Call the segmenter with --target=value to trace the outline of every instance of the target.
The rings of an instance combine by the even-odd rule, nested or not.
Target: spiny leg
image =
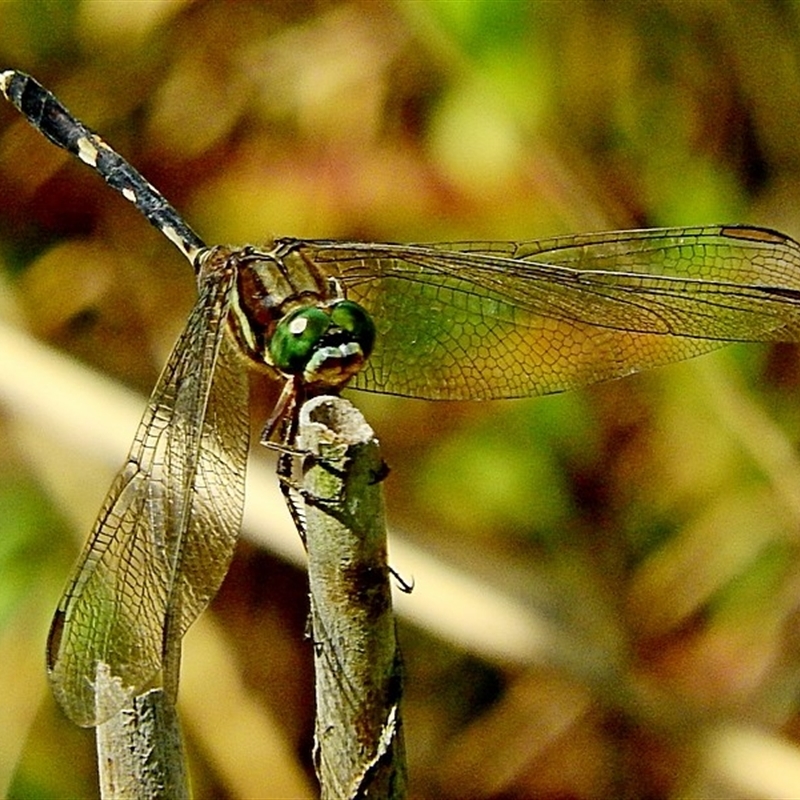
[[[298,427],[298,410],[302,401],[303,387],[299,380],[292,378],[285,383],[280,396],[265,426],[261,436],[261,444],[278,452],[277,466],[276,470],[280,489],[293,522],[304,545],[306,544],[306,518],[302,505],[303,493],[294,478],[294,469],[295,459],[300,455],[294,446]]]
[[[291,517],[300,537],[304,547],[306,546],[306,533],[307,529],[305,512],[301,500],[305,500],[303,493],[299,490],[294,477],[294,462],[299,454],[288,450],[281,450],[278,457],[276,473],[278,477],[280,490],[283,496]]]
[[[308,454],[297,449],[296,442],[299,424],[299,408],[308,397],[304,383],[297,376],[288,380],[261,436],[261,444],[278,452],[277,473],[280,488],[293,522],[305,547],[306,544],[306,516],[303,504],[313,504],[334,515],[338,514],[335,500],[321,498],[309,493],[295,478],[295,460]],[[375,482],[382,481],[389,469],[382,469],[375,477]]]

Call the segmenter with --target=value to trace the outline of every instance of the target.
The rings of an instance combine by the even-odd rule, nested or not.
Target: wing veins
[[[93,687],[99,664],[105,664],[126,695],[139,688],[159,670],[163,656],[163,629],[177,605],[180,615],[181,598],[176,593],[176,576],[194,516],[203,516],[194,506],[198,501],[192,486],[203,466],[202,436],[218,356],[225,336],[229,300],[235,276],[231,270],[205,278],[199,297],[161,375],[136,432],[128,458],[109,491],[90,538],[73,573],[52,625],[48,651],[48,666],[55,693],[70,716],[81,725],[98,724]],[[116,711],[104,709],[108,717]]]

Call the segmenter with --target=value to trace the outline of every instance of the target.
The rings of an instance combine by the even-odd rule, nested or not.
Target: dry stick
[[[187,800],[189,793],[178,719],[174,705],[162,689],[155,689],[134,697],[130,705],[96,727],[96,739],[101,799],[106,800],[151,800],[155,798],[168,798],[172,800]]]
[[[323,800],[366,798],[396,799],[406,797],[406,772],[400,708],[402,684],[400,659],[392,610],[381,480],[384,470],[377,440],[361,414],[347,400],[324,395],[305,403],[301,411],[298,441],[299,451],[306,453],[303,485],[306,498],[308,562],[315,659],[317,713],[316,724],[315,763]]]

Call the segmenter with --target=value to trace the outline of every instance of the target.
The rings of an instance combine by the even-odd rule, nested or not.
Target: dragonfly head
[[[297,308],[285,315],[277,325],[269,343],[269,353],[273,366],[287,375],[301,375],[306,386],[326,389],[339,388],[360,370],[372,351],[375,338],[375,327],[368,313],[358,304],[349,300],[337,300],[325,305],[313,305]]]

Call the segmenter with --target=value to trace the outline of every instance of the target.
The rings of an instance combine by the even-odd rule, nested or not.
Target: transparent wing
[[[300,253],[340,280],[348,296],[366,306],[379,330],[374,354],[352,384],[356,388],[434,399],[504,398],[557,392],[699,355],[733,341],[796,341],[800,336],[800,246],[789,238],[766,229],[716,226],[700,228],[660,229],[589,234],[526,242],[467,242],[426,245],[365,244],[312,241],[299,243]]]
[[[248,438],[246,374],[234,364],[233,344],[225,333],[230,294],[235,274],[218,272],[203,283],[199,299],[151,397],[126,463],[112,486],[54,618],[48,642],[48,669],[55,695],[67,714],[80,725],[95,725],[113,714],[161,669],[165,648],[179,652],[180,637],[213,596],[227,571],[241,523]],[[113,696],[100,705],[94,688],[101,675]]]

